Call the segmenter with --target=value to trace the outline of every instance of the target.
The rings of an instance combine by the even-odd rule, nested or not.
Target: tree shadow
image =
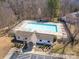
[[[23,52],[25,52],[32,51],[33,47],[33,43],[31,42],[27,43],[23,48]]]

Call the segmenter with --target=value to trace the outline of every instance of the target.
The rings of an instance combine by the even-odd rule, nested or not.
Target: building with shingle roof
[[[24,21],[23,21],[14,28],[13,29],[13,33],[15,34],[16,40],[20,41],[33,42],[35,45],[36,43],[39,44],[37,43],[43,44],[52,45],[53,42],[55,37],[58,39],[63,39],[61,38],[66,39],[67,39],[67,34],[65,29],[62,23],[58,23],[48,22],[40,22],[34,21],[26,20]]]

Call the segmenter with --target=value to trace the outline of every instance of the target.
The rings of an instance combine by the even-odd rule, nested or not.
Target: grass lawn
[[[64,54],[75,55],[79,56],[79,44],[75,45],[72,47],[71,46],[71,45],[66,46],[65,49],[62,47],[65,45],[61,44],[58,44],[58,43],[53,47],[52,51],[53,53],[57,53],[61,54],[63,52],[63,48],[64,50]]]
[[[0,37],[0,59],[3,59],[4,57],[8,52],[12,46],[11,39],[10,37],[2,36],[4,37]]]

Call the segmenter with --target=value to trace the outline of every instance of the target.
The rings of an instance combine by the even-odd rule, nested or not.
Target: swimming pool
[[[59,32],[59,27],[57,25],[51,24],[38,23],[27,23],[29,24],[25,24],[21,26],[26,28],[23,28],[29,31],[35,31],[39,30],[44,31],[57,32]]]

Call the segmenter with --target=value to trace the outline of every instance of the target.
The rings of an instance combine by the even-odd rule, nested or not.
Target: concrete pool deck
[[[61,32],[60,28],[61,30],[60,25],[63,25],[61,23],[57,23],[47,22],[40,22],[27,20],[25,20],[23,21],[14,28],[14,30],[29,31],[27,30],[31,31],[29,32],[35,31],[42,30],[40,31],[45,31],[56,32]],[[29,29],[30,29],[31,30],[29,30]],[[55,31],[53,31],[53,30],[54,30]],[[57,30],[58,31],[56,31],[56,30]]]
[[[28,20],[25,20],[23,21],[14,28],[13,27],[13,32],[21,31],[26,32],[32,32],[33,33],[34,32],[44,34],[55,35],[59,38],[62,37],[67,38],[67,33],[62,23],[58,23],[48,22],[40,22]]]

